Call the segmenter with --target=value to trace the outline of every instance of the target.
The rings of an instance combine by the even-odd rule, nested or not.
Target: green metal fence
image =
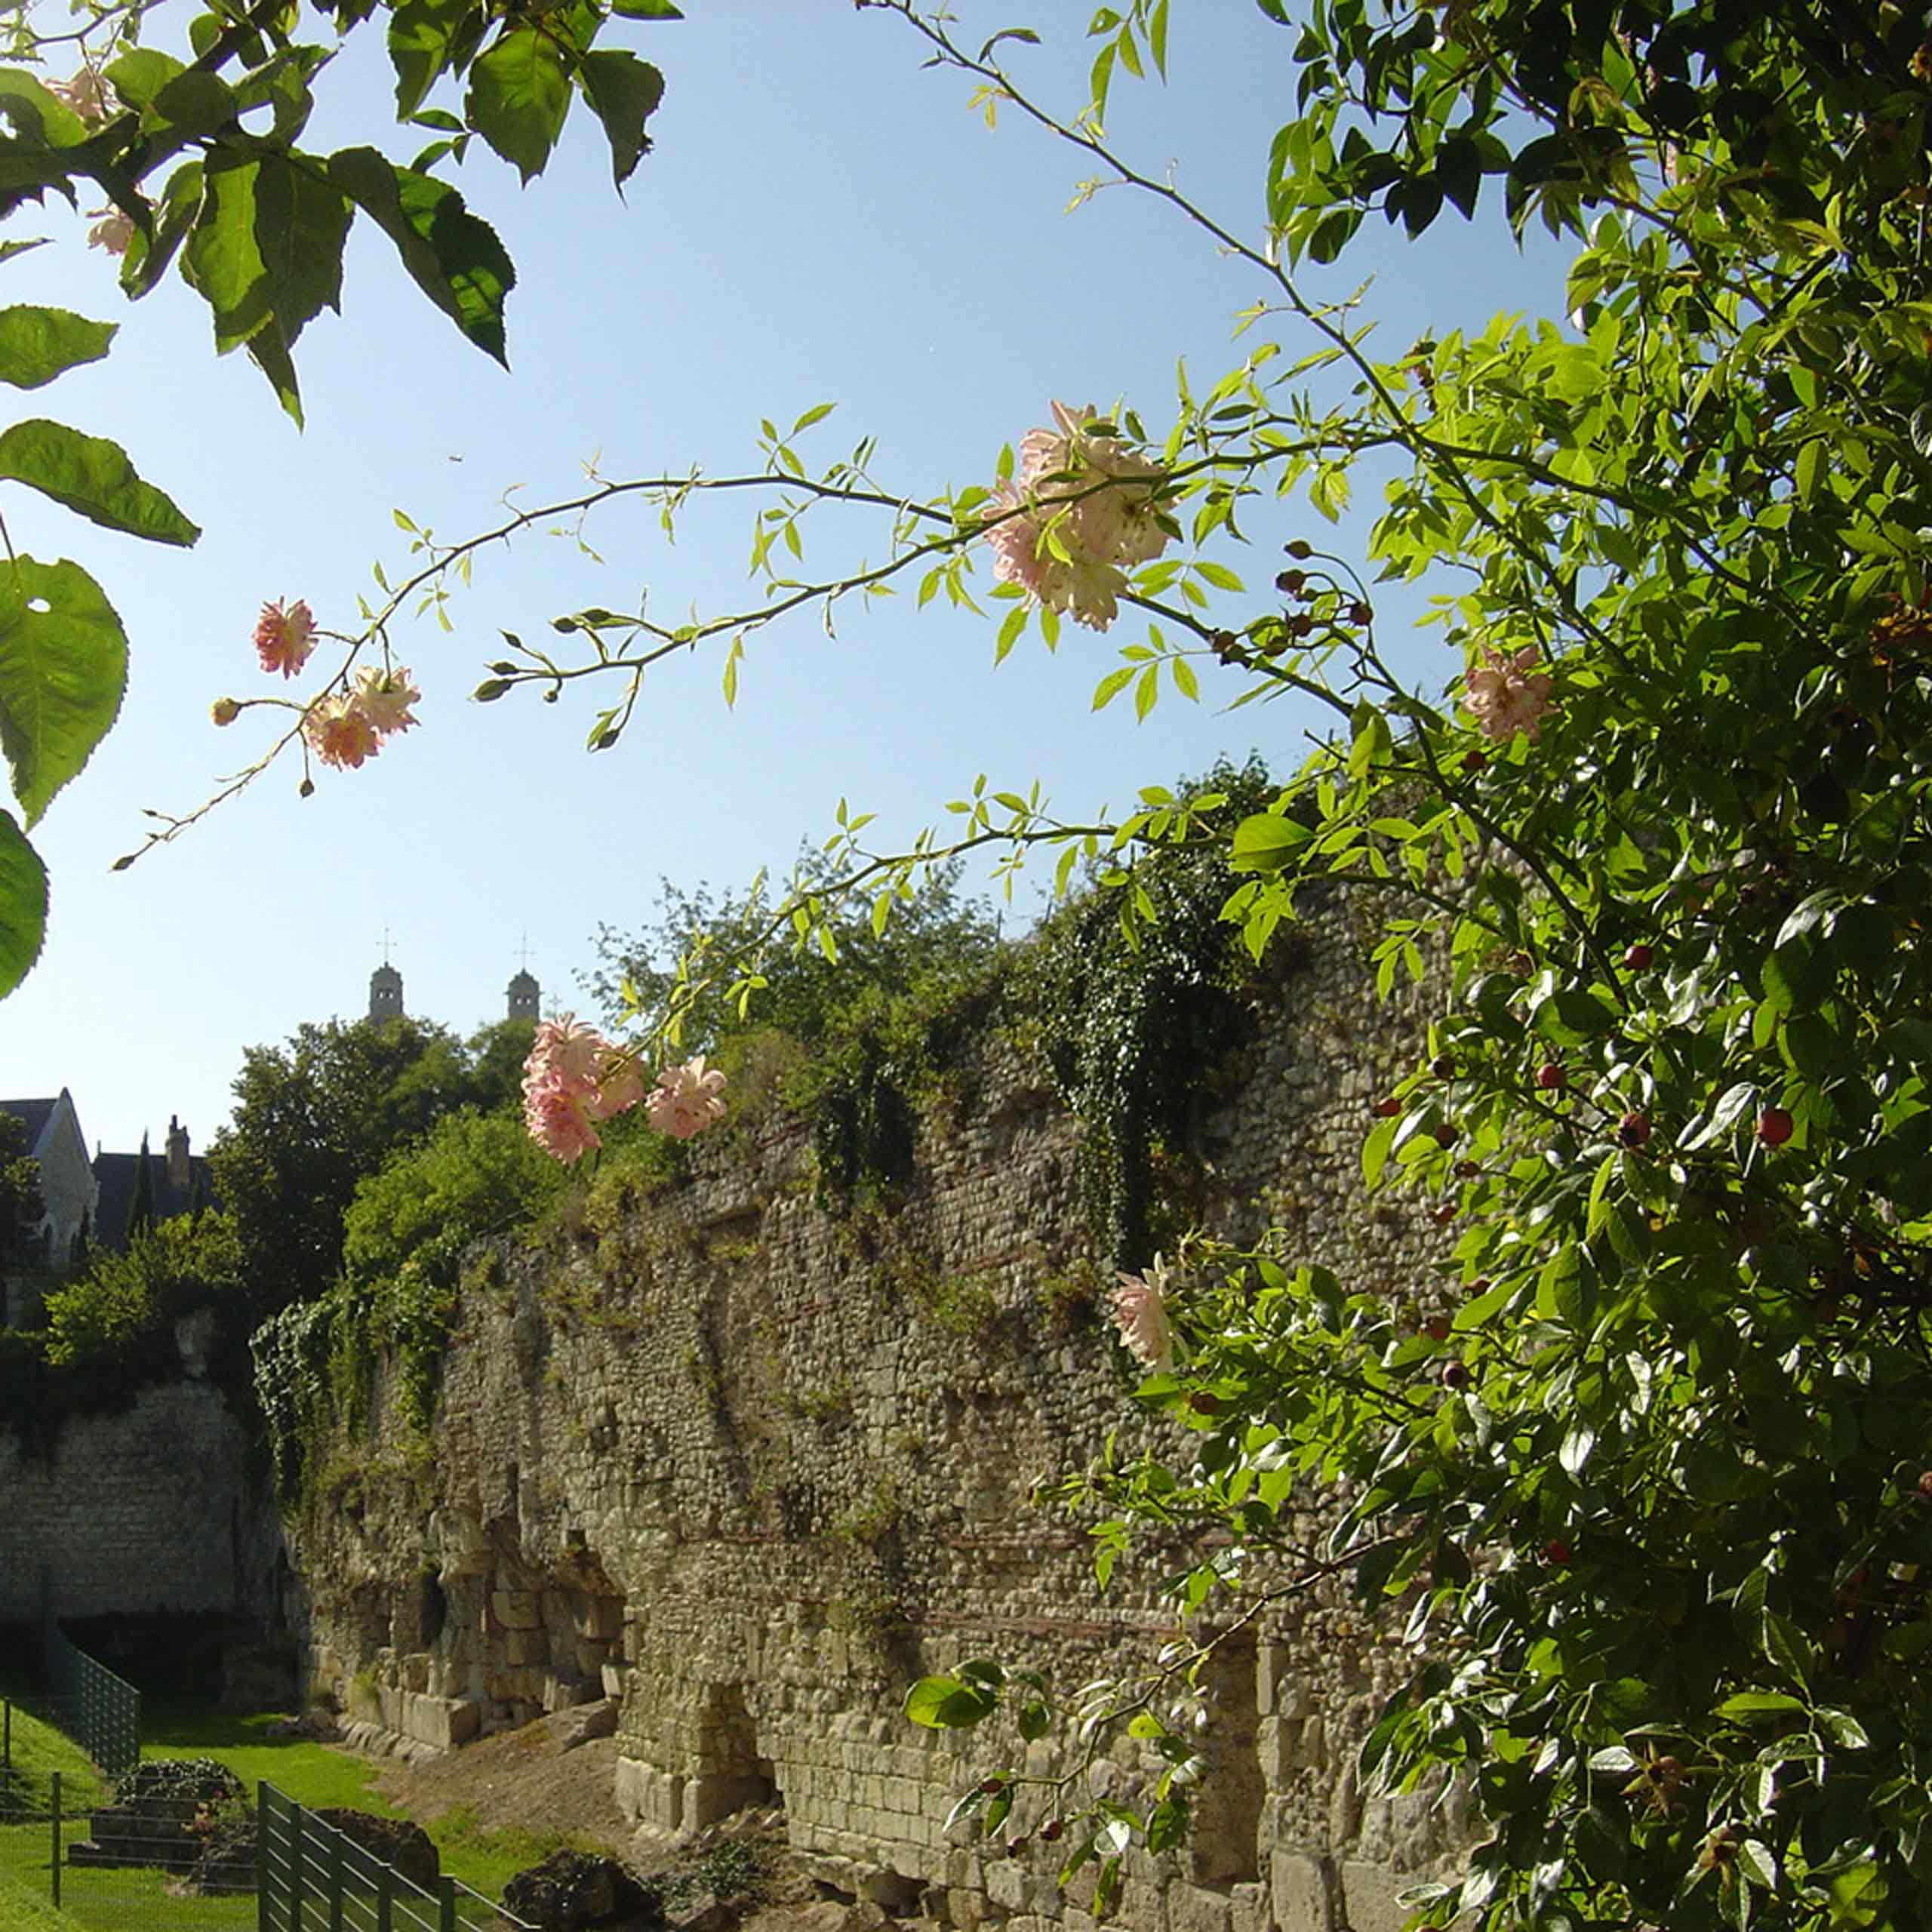
[[[256,1837],[258,1932],[536,1932],[526,1921],[445,1875],[433,1891],[414,1884],[357,1843],[265,1782],[259,1788]]]
[[[140,1757],[140,1692],[103,1664],[73,1644],[51,1615],[45,1626],[45,1672],[52,1695],[46,1700],[46,1715],[111,1777],[118,1777],[133,1768]]]

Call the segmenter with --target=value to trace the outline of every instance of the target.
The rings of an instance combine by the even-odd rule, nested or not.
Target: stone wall
[[[54,1614],[65,1618],[180,1611],[265,1615],[270,1611],[278,1537],[244,1432],[217,1388],[193,1375],[142,1390],[125,1411],[69,1418],[45,1454],[30,1452],[0,1417],[0,1623],[28,1622],[40,1615],[42,1565],[48,1571]],[[184,1335],[184,1355],[198,1365],[198,1337]]]
[[[1103,1318],[1079,1203],[1077,1125],[1008,1041],[991,1034],[959,1070],[951,1106],[923,1121],[917,1174],[888,1212],[841,1217],[814,1203],[806,1130],[779,1115],[758,1133],[697,1142],[688,1178],[544,1253],[506,1255],[466,1286],[426,1454],[391,1423],[343,1447],[291,1531],[311,1601],[312,1667],[355,1715],[441,1747],[587,1700],[619,1699],[617,1797],[646,1831],[689,1833],[746,1802],[782,1802],[793,1845],[842,1888],[964,1926],[1090,1927],[1078,1884],[1063,1899],[1025,1802],[1008,1829],[1029,1842],[1017,1856],[945,1823],[966,1783],[1002,1760],[1045,1774],[1078,1762],[1068,1727],[1025,1746],[1012,1734],[933,1734],[897,1715],[908,1683],[979,1654],[1043,1669],[1059,1693],[1153,1656],[1174,1632],[1151,1585],[1181,1551],[1144,1550],[1097,1592],[1084,1524],[1035,1504],[1035,1486],[1086,1466],[1111,1429],[1137,1442],[1132,1366]],[[1303,1596],[1217,1653],[1197,1823],[1184,1852],[1133,1860],[1121,1919],[1143,1932],[1379,1932],[1401,1921],[1394,1894],[1462,1836],[1455,1801],[1364,1804],[1349,1770],[1353,1747],[1401,1665],[1340,1585]],[[1262,1002],[1255,1042],[1211,1115],[1198,1213],[1237,1236],[1276,1223],[1350,1281],[1432,1294],[1441,1238],[1418,1207],[1361,1201],[1358,1150],[1374,1100],[1420,1046],[1414,1012],[1367,1001],[1355,934],[1334,914]],[[1085,1774],[1094,1788],[1137,1792],[1158,1767],[1124,1740]]]

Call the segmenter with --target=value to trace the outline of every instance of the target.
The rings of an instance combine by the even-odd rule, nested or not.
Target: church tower
[[[506,989],[508,1020],[537,1023],[540,1016],[540,989],[538,981],[525,969],[521,971],[512,978]]]
[[[370,983],[368,1020],[373,1025],[404,1017],[402,977],[399,971],[386,961],[372,973]]]

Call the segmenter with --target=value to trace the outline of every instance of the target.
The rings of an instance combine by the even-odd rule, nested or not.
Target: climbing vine
[[[1252,1032],[1252,962],[1221,912],[1239,882],[1229,865],[1226,826],[1266,804],[1273,795],[1265,769],[1253,758],[1240,768],[1223,762],[1197,783],[1149,789],[1143,800],[1157,811],[1198,814],[1198,835],[1183,844],[1159,845],[1133,869],[1133,915],[1123,918],[1121,894],[1103,890],[1071,900],[1046,922],[1015,974],[1010,1002],[1017,1032],[1041,1054],[1060,1094],[1085,1125],[1080,1163],[1088,1217],[1097,1249],[1127,1268],[1143,1265],[1158,1242],[1157,1171],[1164,1160],[1184,1160],[1196,1151],[1209,1081]],[[1100,873],[1103,888],[1121,883],[1111,865]]]

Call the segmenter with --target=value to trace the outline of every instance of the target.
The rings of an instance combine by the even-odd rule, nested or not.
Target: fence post
[[[439,1906],[438,1925],[440,1932],[457,1932],[456,1883],[453,1877],[443,1874],[438,1879]]]
[[[257,1902],[257,1932],[272,1932],[273,1918],[269,1893],[270,1875],[268,1844],[270,1814],[268,1783],[266,1780],[258,1780],[256,1805],[256,1893]]]
[[[289,1872],[289,1901],[288,1932],[302,1932],[303,1914],[303,1810],[300,1805],[291,1801],[289,1809],[288,1851]]]
[[[345,1839],[339,1832],[331,1839],[329,1864],[329,1932],[344,1932],[344,1884]]]
[[[51,1897],[52,1906],[57,1912],[61,1904],[61,1774],[57,1770],[51,1773]]]
[[[389,1867],[379,1862],[377,1867],[376,1901],[376,1932],[392,1932],[392,1901]]]

